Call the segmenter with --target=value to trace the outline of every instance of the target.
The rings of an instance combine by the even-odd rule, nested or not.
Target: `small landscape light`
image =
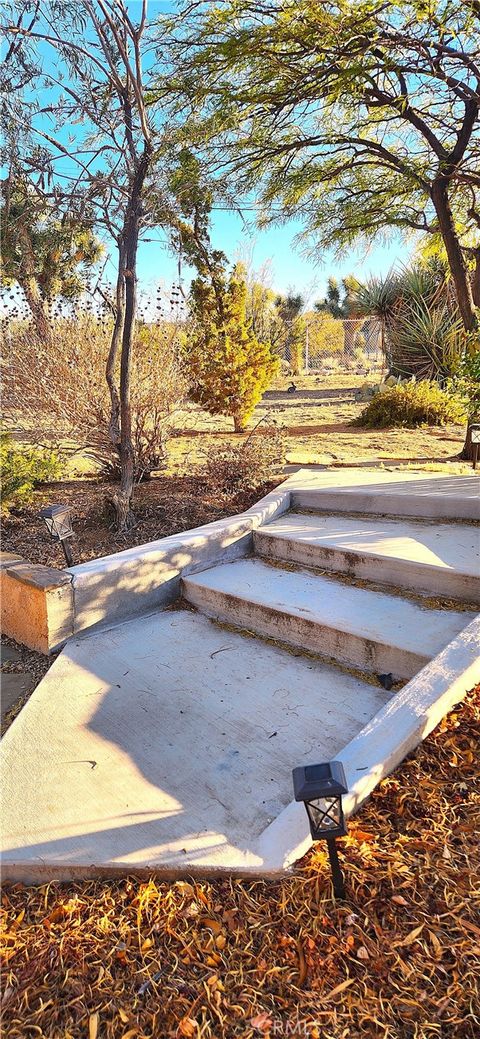
[[[480,423],[473,423],[469,426],[471,434],[471,441],[473,452],[473,468],[475,471],[477,463],[480,441]]]
[[[304,802],[308,817],[313,841],[325,839],[327,843],[335,895],[340,898],[345,896],[344,882],[339,863],[335,838],[347,834],[342,803],[342,795],[348,792],[344,770],[341,762],[334,761],[315,765],[297,767],[293,771],[293,779],[295,800]]]
[[[73,532],[71,520],[71,510],[68,506],[60,505],[55,505],[44,508],[40,513],[40,516],[45,522],[48,531],[52,538],[61,542],[68,567],[73,565],[73,556],[70,544],[68,539],[73,536]]]

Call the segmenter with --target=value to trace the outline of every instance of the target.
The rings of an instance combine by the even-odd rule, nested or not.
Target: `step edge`
[[[423,654],[402,644],[386,641],[379,637],[369,635],[362,632],[330,624],[326,621],[319,621],[312,617],[306,616],[300,612],[294,613],[290,610],[248,599],[220,589],[211,589],[202,584],[194,583],[194,587],[198,589],[202,598],[202,593],[207,596],[207,603],[202,601],[201,606],[195,600],[191,599],[184,593],[186,600],[200,609],[208,605],[208,598],[220,598],[224,600],[229,600],[234,604],[249,604],[255,608],[272,613],[276,613],[283,617],[291,617],[310,624],[314,627],[340,633],[365,642],[372,642],[386,649],[394,650],[411,655],[417,659],[425,661],[432,659],[428,654]],[[216,616],[215,611],[211,614],[206,612],[207,616]],[[209,597],[207,593],[211,593]]]
[[[425,562],[407,557],[391,555],[387,556],[371,550],[353,547],[345,548],[337,545],[333,546],[316,545],[307,541],[303,542],[293,536],[278,533],[267,528],[261,528],[253,533],[254,546],[266,540],[280,544],[296,544],[301,545],[306,544],[312,552],[320,554],[324,553],[327,557],[342,556],[349,554],[356,556],[359,561],[373,561],[381,563],[402,565],[410,569],[417,569],[423,572],[432,574],[457,576],[463,578],[480,581],[479,571],[474,572],[457,570],[452,567],[446,567],[433,563]]]

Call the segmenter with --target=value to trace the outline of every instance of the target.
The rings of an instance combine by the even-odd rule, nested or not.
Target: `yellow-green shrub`
[[[375,395],[362,412],[354,424],[374,428],[393,426],[415,427],[423,424],[439,426],[449,423],[461,424],[466,420],[467,414],[466,401],[462,397],[444,390],[435,382],[424,380],[419,382],[414,382],[387,387]]]
[[[1,432],[0,437],[0,462],[1,476],[2,510],[7,512],[10,507],[15,506],[20,507],[29,504],[32,499],[35,487],[40,484],[57,480],[61,477],[63,469],[63,463],[57,452],[28,446],[23,447],[14,442],[8,432]]]
[[[236,267],[228,281],[217,279],[215,286],[206,279],[199,276],[192,284],[190,303],[192,327],[184,342],[183,352],[187,374],[190,381],[190,397],[213,415],[226,415],[233,418],[235,431],[244,431],[247,422],[279,367],[279,361],[268,344],[261,343],[253,333],[246,316],[247,288],[241,267]]]

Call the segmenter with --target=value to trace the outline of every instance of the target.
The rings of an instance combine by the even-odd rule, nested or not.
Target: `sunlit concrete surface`
[[[433,519],[480,520],[480,473],[473,473],[469,476],[446,476],[442,473],[427,473],[423,472],[350,469],[343,469],[334,471],[318,472],[299,471],[289,479],[293,480],[291,506],[297,509],[313,509],[332,512],[348,511],[379,515],[390,515],[408,517],[424,517]]]
[[[480,527],[469,524],[443,524],[430,521],[419,521],[352,517],[341,515],[288,514],[257,530],[254,534],[255,551],[262,556],[326,569],[434,595],[447,595],[470,602],[480,602]]]
[[[196,607],[211,616],[312,651],[323,653],[337,660],[374,672],[392,672],[396,677],[410,678],[442,649],[475,615],[466,611],[431,609],[403,597],[339,582],[333,576],[322,576],[305,569],[292,570],[270,565],[258,559],[247,559],[215,567],[183,580],[184,595]]]
[[[174,610],[125,623],[113,629],[68,644],[3,740],[2,826],[4,871],[21,866],[26,876],[39,878],[65,863],[71,874],[91,866],[178,866],[206,862],[235,870],[264,862],[255,849],[258,837],[292,800],[291,771],[296,764],[318,758],[331,759],[387,701],[390,694],[334,667],[219,627],[194,612]]]
[[[355,471],[329,473],[298,473],[242,515],[70,569],[75,629],[86,633],[72,637],[7,733],[2,744],[2,839],[4,876],[29,882],[127,872],[277,874],[290,866],[309,846],[305,809],[292,801],[291,769],[298,764],[340,757],[347,775],[346,811],[351,812],[480,678],[479,623],[468,609],[438,609],[410,597],[408,588],[431,590],[439,575],[455,576],[457,597],[469,603],[475,573],[470,555],[478,528],[467,525],[478,517],[478,477]],[[374,674],[389,673],[411,681],[393,695],[375,683]],[[247,557],[254,550],[266,552],[267,542],[275,547],[269,560]],[[349,577],[364,577],[357,584],[341,579],[331,559]],[[181,593],[201,612],[196,613],[178,598]],[[298,555],[283,559],[281,544]],[[300,510],[316,510],[316,516],[298,516]],[[358,565],[375,568],[358,575]]]

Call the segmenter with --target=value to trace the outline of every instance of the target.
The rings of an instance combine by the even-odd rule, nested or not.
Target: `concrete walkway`
[[[16,739],[5,746],[3,800],[4,868],[11,862],[40,869],[45,864],[87,870],[91,862],[132,867],[171,866],[217,861],[219,866],[232,869],[260,858],[255,850],[257,837],[291,801],[291,771],[297,762],[319,755],[329,760],[367,723],[390,696],[382,689],[316,661],[219,627],[196,613],[183,610],[162,612],[69,644],[16,721]],[[12,813],[12,804],[17,805],[21,790],[22,811]]]

